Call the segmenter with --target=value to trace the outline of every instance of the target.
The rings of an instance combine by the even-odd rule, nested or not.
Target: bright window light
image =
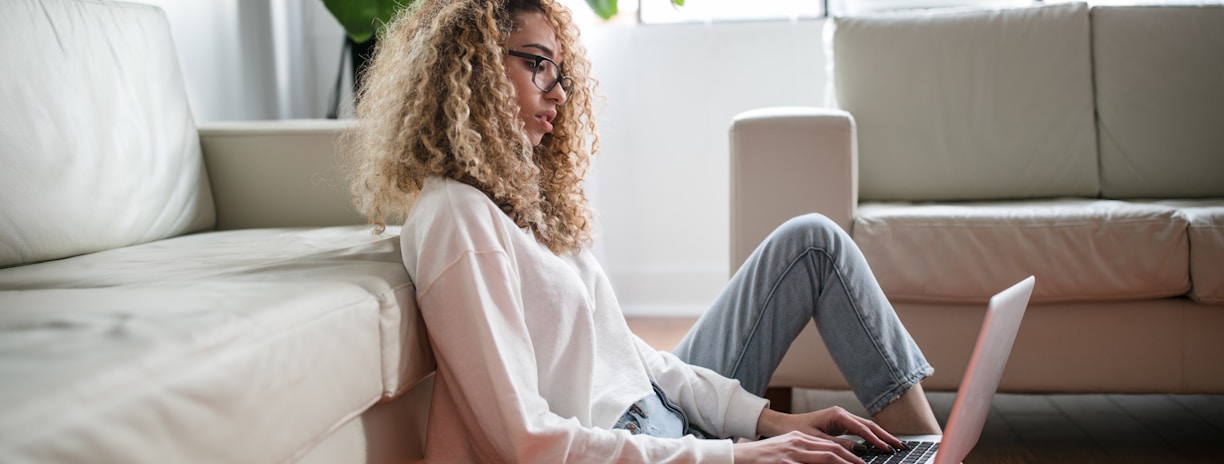
[[[662,24],[692,22],[700,22],[808,18],[821,16],[821,0],[686,0],[684,6],[676,7],[668,0],[640,0],[640,22],[647,24]]]
[[[826,6],[832,15],[838,16],[902,10],[916,10],[946,8],[1001,8],[1040,5],[1043,0],[747,0],[685,0],[684,6],[674,6],[670,0],[620,0],[620,21],[626,16],[637,16],[642,24],[667,24],[699,22],[770,20],[822,17]],[[1224,0],[1085,0],[1091,5],[1153,5],[1220,4]],[[1082,0],[1045,0],[1047,4]]]

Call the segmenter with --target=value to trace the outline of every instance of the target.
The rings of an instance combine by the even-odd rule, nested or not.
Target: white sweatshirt
[[[606,275],[588,250],[572,255],[557,255],[535,240],[529,229],[521,229],[479,190],[451,179],[428,178],[400,233],[404,265],[417,286],[417,297],[438,365],[426,446],[428,462],[642,462],[732,462],[731,440],[663,439],[610,429],[631,404],[652,393],[652,378],[699,428],[723,436],[755,436],[756,422],[767,401],[744,391],[736,380],[729,380],[708,369],[687,365],[671,354],[655,350],[629,331]]]

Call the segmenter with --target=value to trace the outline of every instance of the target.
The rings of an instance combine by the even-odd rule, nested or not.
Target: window
[[[823,0],[686,0],[684,6],[676,7],[668,0],[622,0],[622,8],[638,7],[640,22],[647,24],[664,24],[690,22],[734,21],[749,20],[813,18],[822,16]],[[635,12],[622,11],[623,14]]]
[[[836,15],[851,15],[886,11],[943,8],[995,8],[1014,7],[1041,4],[1041,0],[831,0],[830,10]]]
[[[958,7],[969,8],[992,8],[1015,7],[1040,4],[1043,0],[685,0],[685,5],[681,7],[674,6],[670,0],[619,0],[621,16],[637,17],[642,24],[670,24],[692,22],[771,20],[792,20],[800,18],[816,18],[825,16],[826,9],[834,15],[851,15],[896,10],[905,10]],[[1087,0],[1095,4],[1130,4],[1156,1],[1162,3],[1185,3],[1221,0]],[[1046,0],[1056,2],[1069,0]]]

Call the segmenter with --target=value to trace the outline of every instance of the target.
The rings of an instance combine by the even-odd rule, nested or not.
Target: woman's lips
[[[547,115],[538,115],[535,117],[540,124],[544,132],[550,132],[554,129]]]

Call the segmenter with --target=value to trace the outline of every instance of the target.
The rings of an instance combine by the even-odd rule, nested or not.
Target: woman
[[[361,123],[349,139],[356,163],[354,189],[359,207],[381,231],[388,217],[407,215],[400,235],[404,264],[417,286],[417,298],[439,363],[425,451],[428,460],[442,462],[860,462],[851,452],[854,443],[834,437],[852,433],[881,449],[904,446],[890,433],[940,433],[918,382],[932,371],[892,311],[854,244],[825,218],[810,216],[788,222],[761,246],[673,355],[652,349],[629,331],[604,273],[589,251],[592,223],[581,185],[597,143],[591,108],[593,79],[569,13],[551,0],[423,0],[391,24],[376,53],[356,112]],[[796,415],[773,412],[759,396],[792,339],[814,317],[836,359],[876,423],[836,408]],[[734,443],[729,437],[768,438]]]

